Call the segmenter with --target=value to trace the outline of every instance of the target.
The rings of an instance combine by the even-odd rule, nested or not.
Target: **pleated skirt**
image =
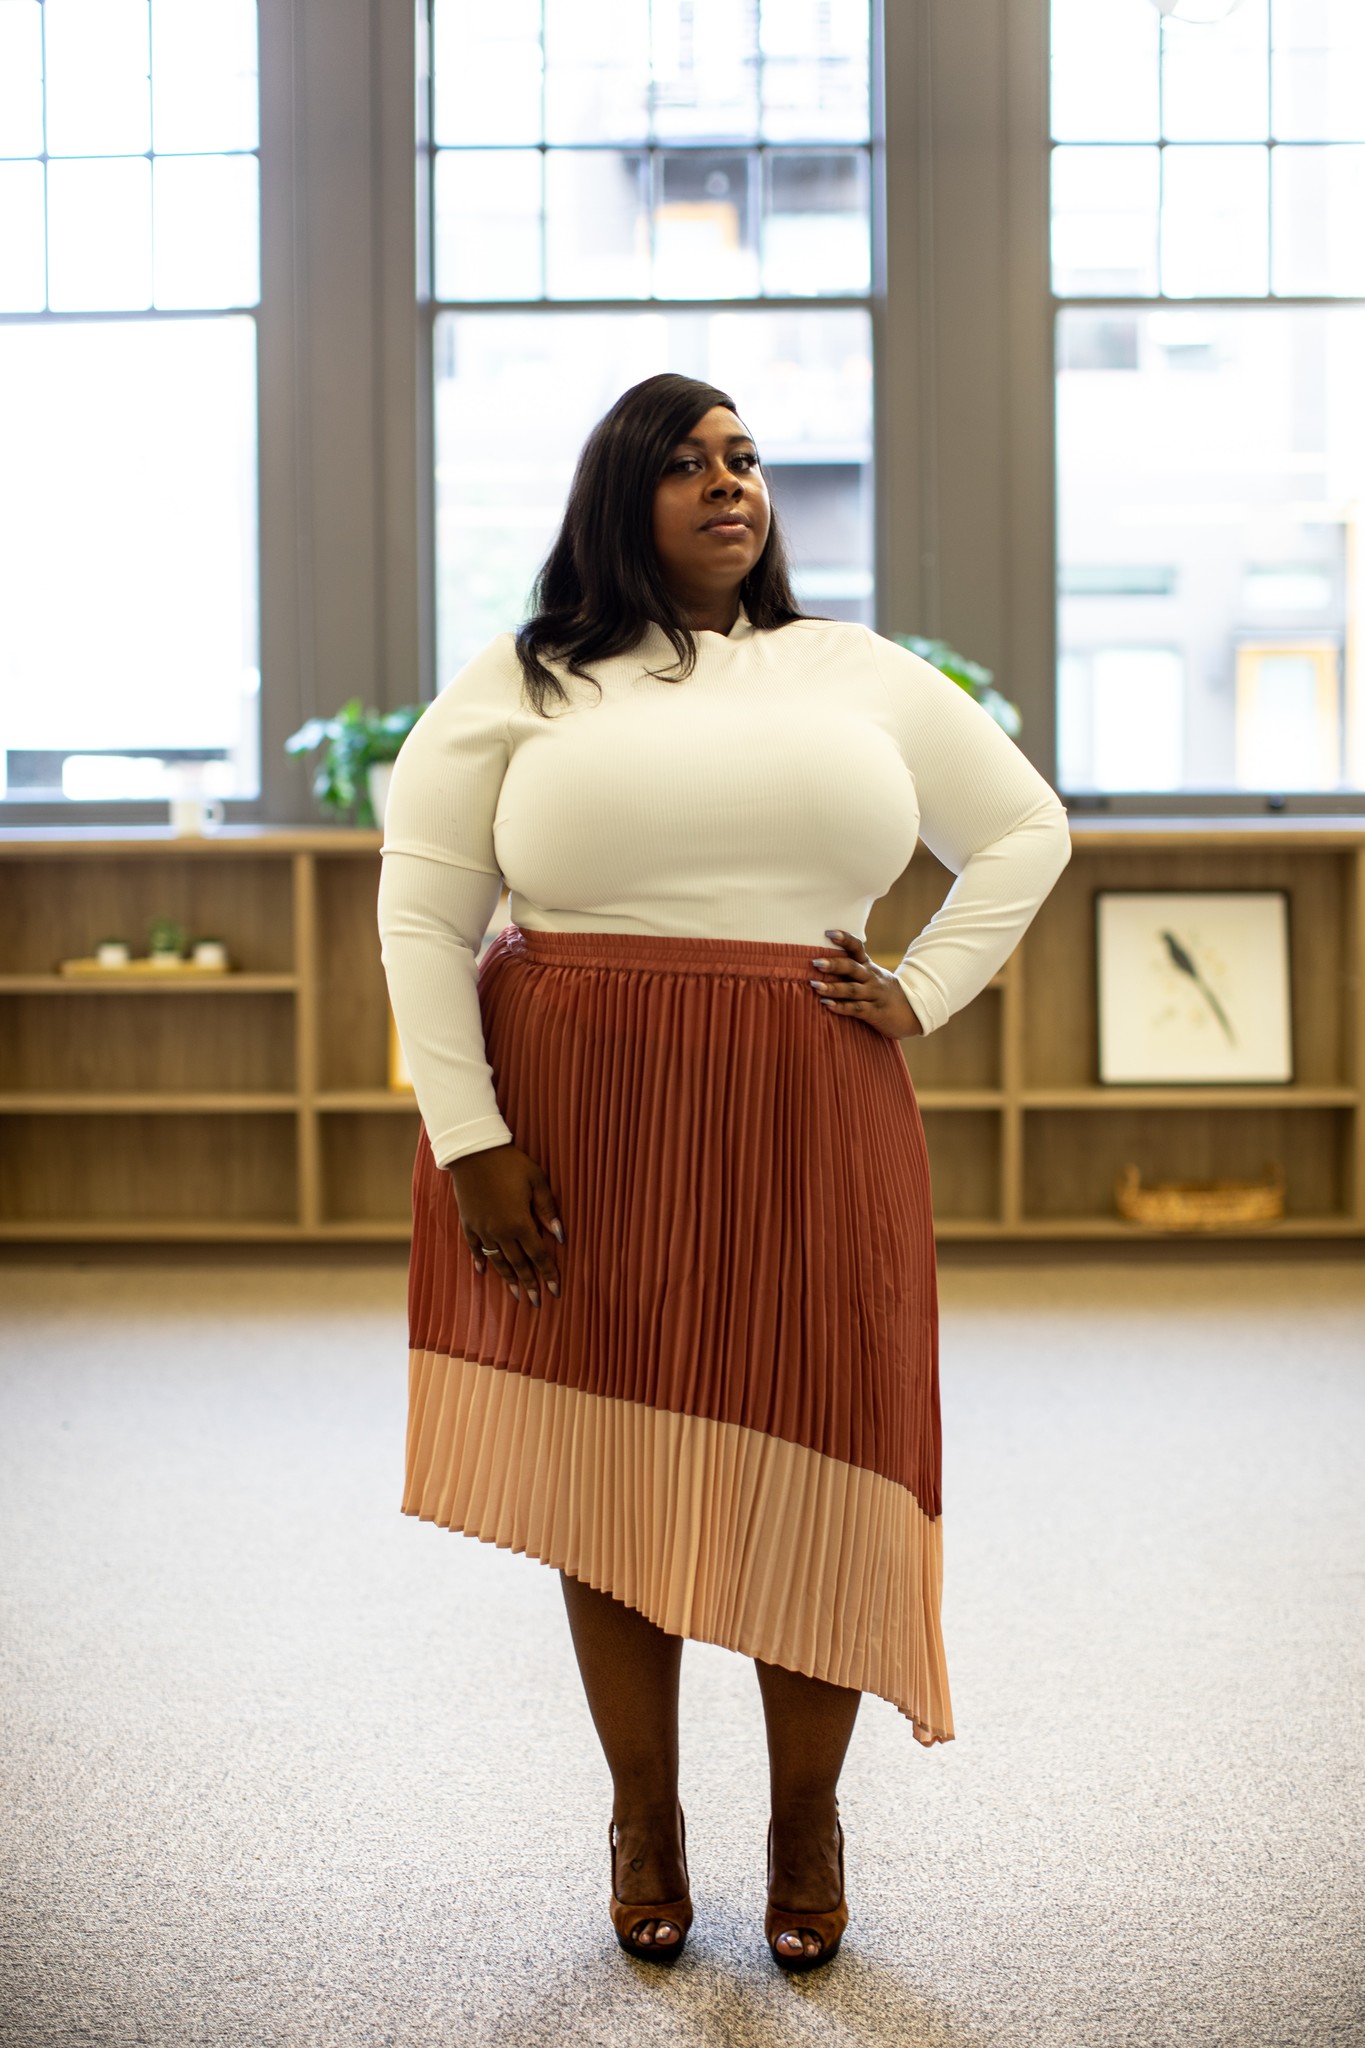
[[[942,1575],[937,1300],[929,1173],[921,1120],[901,1047],[864,1024],[824,1009],[809,984],[813,947],[722,939],[526,930],[509,923],[479,962],[479,1004],[497,1101],[516,1142],[547,1174],[567,1239],[557,1252],[562,1293],[517,1301],[494,1273],[476,1274],[448,1173],[436,1166],[424,1131],[415,1157],[409,1299],[410,1357],[404,1513],[540,1559],[635,1608],[662,1628],[892,1701],[925,1745],[954,1735],[940,1623]]]

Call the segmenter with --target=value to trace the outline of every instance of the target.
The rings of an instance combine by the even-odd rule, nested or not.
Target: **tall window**
[[[430,125],[429,289],[433,305],[437,666],[442,683],[485,641],[524,617],[529,587],[556,527],[578,449],[591,425],[633,381],[667,368],[706,378],[732,393],[755,436],[794,551],[799,597],[822,615],[871,620],[873,600],[869,25],[867,0],[499,0],[433,0],[427,101]]]
[[[1059,779],[1068,791],[1332,792],[1365,788],[1365,88],[1365,10],[1357,0],[1161,0],[1052,0],[1053,290],[1056,307],[1058,533]]]
[[[255,306],[259,297],[256,0],[0,0],[0,728],[3,796],[11,800],[147,798],[194,786],[225,797],[253,797],[259,788]]]

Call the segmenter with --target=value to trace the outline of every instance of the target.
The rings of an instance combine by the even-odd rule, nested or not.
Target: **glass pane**
[[[0,312],[40,311],[45,306],[44,181],[41,162],[0,162]]]
[[[435,160],[436,247],[436,297],[446,299],[516,299],[540,297],[542,290],[541,242],[542,160],[539,151],[440,151]]]
[[[1326,673],[1316,651],[1287,652],[1264,647],[1239,664],[1237,683],[1237,775],[1239,786],[1307,791],[1336,787],[1340,777],[1341,704],[1335,650],[1328,650]]]
[[[764,288],[768,293],[810,296],[866,292],[870,287],[870,250],[868,173],[867,160],[862,154],[812,154],[780,153],[765,157]]]
[[[1132,5],[1132,0],[1052,0],[1052,135],[1065,141],[1156,140],[1159,132],[1159,65],[1160,19],[1154,7]]]
[[[51,154],[95,156],[147,151],[150,141],[148,0],[46,0],[47,149]]]
[[[254,321],[241,317],[201,321],[40,324],[0,328],[0,436],[7,452],[0,501],[0,727],[9,756],[11,793],[18,795],[15,754],[192,749],[222,756],[217,793],[249,798],[259,788],[255,352]]]
[[[1060,296],[1087,294],[1103,295],[1154,294],[1157,289],[1158,218],[1160,183],[1159,152],[1154,148],[1060,146],[1052,154],[1052,253],[1053,291]]]
[[[868,0],[762,0],[760,31],[762,55],[763,136],[770,140],[866,140],[870,133]]]
[[[165,308],[246,306],[259,301],[259,168],[256,156],[157,157],[154,161],[154,263],[155,305]]]
[[[754,139],[758,125],[757,0],[652,0],[652,28],[654,133],[661,140]]]
[[[655,216],[654,294],[663,298],[755,296],[758,288],[757,238],[755,228],[757,160],[742,156],[721,156],[700,150],[659,156],[657,173],[658,195]]]
[[[1357,0],[1276,0],[1273,16],[1273,133],[1283,138],[1333,140],[1365,139],[1365,12]]]
[[[613,151],[549,151],[545,158],[547,296],[566,298],[626,298],[647,296],[650,289],[649,163],[646,155]]]
[[[481,0],[435,0],[433,19],[435,70],[434,104],[435,140],[438,144],[471,143],[535,143],[541,139],[542,68],[539,0],[507,0],[491,9]]]
[[[1268,291],[1268,150],[1261,147],[1172,147],[1163,151],[1162,238],[1162,289],[1169,296],[1261,295]]]
[[[0,156],[36,155],[43,150],[41,15],[36,0],[10,0],[0,7]]]
[[[1182,787],[1185,677],[1180,654],[1165,648],[1097,648],[1088,660],[1089,712],[1095,785],[1109,791],[1171,791]]]
[[[1283,294],[1365,296],[1365,147],[1349,146],[1277,147],[1272,154],[1273,204],[1273,291]]]
[[[647,140],[649,129],[650,78],[649,9],[637,0],[595,0],[588,6],[581,0],[545,0],[545,133],[550,142],[630,142]]]
[[[254,150],[258,143],[257,0],[153,0],[153,146],[158,152]]]
[[[1265,139],[1269,129],[1268,0],[1241,0],[1235,11],[1219,23],[1199,23],[1168,19],[1163,23],[1162,104],[1163,129],[1166,137],[1183,140]]]
[[[56,161],[48,163],[48,246],[50,306],[55,310],[110,310],[146,308],[151,302],[151,243],[150,162],[144,158],[120,158]]]
[[[811,608],[827,616],[872,620],[871,345],[869,317],[860,309],[791,308],[777,311],[439,315],[435,335],[438,672],[447,681],[471,654],[526,616],[529,587],[555,533],[577,456],[589,429],[623,391],[647,375],[670,369],[708,379],[733,396],[758,445],[796,564],[797,591]]]
[[[1360,661],[1360,607],[1351,595],[1352,568],[1365,544],[1365,410],[1358,364],[1365,359],[1365,307],[1133,309],[1138,337],[1127,368],[1106,368],[1083,336],[1099,315],[1070,307],[1060,314],[1057,395],[1059,742],[1064,785],[1076,791],[1145,787],[1216,791],[1243,788],[1365,788],[1365,705],[1344,706],[1335,678]],[[1315,648],[1315,689],[1306,692],[1299,668],[1276,668],[1272,654],[1301,656],[1309,643]],[[1334,720],[1340,736],[1331,775],[1323,779],[1323,732]],[[1153,732],[1124,731],[1129,711],[1151,705]],[[1160,685],[1153,657],[1164,650],[1168,680]],[[1137,663],[1122,678],[1119,654]]]

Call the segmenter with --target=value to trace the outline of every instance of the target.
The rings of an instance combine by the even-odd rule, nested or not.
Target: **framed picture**
[[[1284,891],[1096,892],[1097,994],[1100,1082],[1109,1085],[1285,1084],[1293,1079],[1288,898]]]

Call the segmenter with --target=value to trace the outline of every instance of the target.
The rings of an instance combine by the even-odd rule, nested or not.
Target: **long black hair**
[[[579,456],[560,529],[532,589],[532,615],[516,634],[516,646],[528,693],[542,716],[551,697],[568,702],[567,694],[545,660],[557,657],[571,674],[593,681],[588,664],[630,650],[652,622],[662,628],[677,656],[677,681],[692,673],[696,657],[696,639],[664,579],[652,539],[653,496],[674,446],[714,407],[737,410],[731,397],[711,384],[670,372],[650,377],[627,390],[593,428]],[[803,616],[794,599],[784,543],[774,514],[765,548],[739,589],[742,604],[756,629],[776,628]]]

